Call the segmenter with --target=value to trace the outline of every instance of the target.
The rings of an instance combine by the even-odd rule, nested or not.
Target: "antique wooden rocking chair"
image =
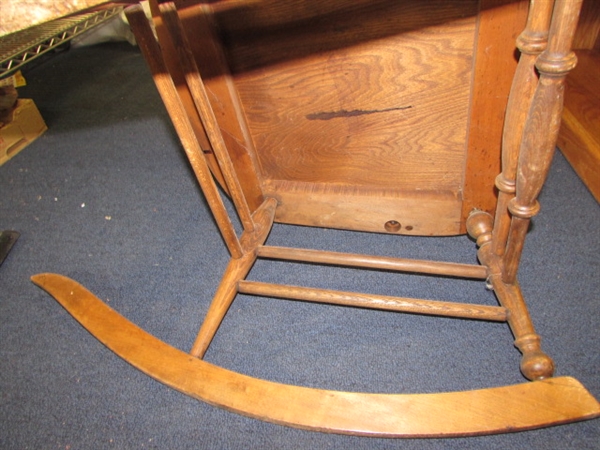
[[[177,350],[133,325],[75,282],[55,274],[37,274],[32,280],[50,293],[95,336],[117,354],[152,377],[191,396],[243,414],[281,424],[322,431],[375,436],[461,436],[524,430],[600,416],[600,405],[575,378],[553,378],[553,361],[542,351],[516,278],[527,227],[538,210],[537,198],[550,165],[560,121],[564,78],[577,61],[570,49],[581,0],[532,1],[528,8],[522,1],[322,1],[228,0],[206,3],[185,1],[152,5],[154,30],[139,5],[126,12],[152,74],[230,253],[231,259],[189,355]],[[376,394],[330,391],[276,383],[241,375],[201,360],[237,293],[451,317],[508,322],[522,356],[521,371],[530,383],[473,391],[430,394]],[[485,280],[494,291],[500,307],[373,295],[249,281],[245,277],[258,258],[264,258]],[[477,242],[480,265],[404,259],[265,245],[273,222],[407,235],[454,235],[468,232]],[[244,230],[239,238],[222,201],[217,183],[229,194]],[[494,5],[502,26],[485,31],[486,9]],[[514,45],[515,27],[521,27],[527,25],[516,41],[520,56],[510,91]],[[498,149],[504,121],[501,158]]]

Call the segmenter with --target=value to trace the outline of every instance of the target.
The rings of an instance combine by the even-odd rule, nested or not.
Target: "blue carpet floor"
[[[473,438],[392,440],[321,434],[260,422],[218,409],[178,393],[141,374],[96,341],[48,295],[28,281],[32,274],[52,271],[74,278],[132,321],[168,343],[185,350],[190,347],[229,257],[139,52],[127,44],[109,44],[63,52],[26,71],[28,86],[19,90],[22,98],[34,98],[50,130],[0,169],[0,229],[16,229],[22,235],[0,269],[0,449],[298,449],[600,449],[600,420],[520,433]],[[377,392],[431,392],[478,388],[524,382],[518,368],[520,358],[507,325],[408,315],[243,296],[236,298],[205,359],[242,373],[282,382],[335,389]],[[600,231],[600,208],[559,152],[541,197],[542,210],[529,233],[519,278],[544,349],[556,360],[557,374],[574,376],[600,399]],[[289,283],[395,295],[496,304],[484,283],[259,261],[250,278],[269,281],[279,274]],[[410,238],[276,225],[268,243],[428,259],[475,262],[475,244],[466,237]]]

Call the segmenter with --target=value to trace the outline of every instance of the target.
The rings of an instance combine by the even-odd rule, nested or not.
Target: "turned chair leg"
[[[525,304],[517,279],[517,273],[527,231],[532,217],[538,213],[540,208],[537,199],[548,173],[554,152],[561,119],[565,77],[576,64],[576,57],[570,49],[582,1],[578,0],[557,0],[552,11],[550,2],[532,3],[532,8],[536,8],[517,44],[522,53],[512,90],[505,126],[503,148],[503,169],[496,182],[500,192],[495,222],[489,214],[476,210],[467,219],[467,229],[470,235],[477,240],[479,260],[489,269],[489,281],[501,305],[509,310],[508,321],[515,338],[515,346],[522,352],[521,370],[526,377],[532,380],[547,378],[553,375],[554,363],[541,349],[540,338],[535,331]],[[539,73],[539,80],[533,77],[533,61]],[[547,24],[551,14],[553,18],[548,34]]]
[[[503,281],[503,267],[501,258],[493,251],[492,224],[493,219],[488,213],[476,210],[471,213],[467,220],[467,229],[470,235],[476,240],[479,247],[478,256],[480,262],[488,268],[488,282],[491,286],[500,304],[509,311],[507,321],[515,338],[515,345],[523,354],[520,366],[521,371],[525,377],[531,380],[538,380],[550,377],[554,374],[554,364],[551,358],[541,350],[541,339],[535,330],[529,314],[518,283],[509,284]]]
[[[509,202],[513,199],[515,194],[519,151],[525,126],[525,122],[534,96],[538,81],[535,65],[536,59],[547,46],[549,29],[553,6],[553,2],[532,2],[525,29],[517,38],[516,45],[520,53],[518,64],[513,80],[508,100],[502,138],[502,172],[497,176],[495,184],[498,190],[498,197],[494,222],[492,245],[494,253],[500,256],[505,253],[510,228],[511,218],[508,209]]]

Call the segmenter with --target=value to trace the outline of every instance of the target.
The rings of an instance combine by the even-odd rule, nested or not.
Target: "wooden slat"
[[[315,389],[276,383],[247,376],[224,369],[193,357],[163,342],[141,329],[110,308],[85,288],[68,278],[53,274],[42,274],[32,277],[33,281],[56,298],[62,306],[92,334],[111,350],[138,369],[159,381],[187,395],[241,414],[280,424],[317,431],[383,437],[438,437],[465,436],[518,431],[571,422],[600,416],[600,405],[576,379],[565,377],[509,386],[470,391],[429,394],[368,394]]]
[[[398,234],[427,236],[432,235],[456,235],[460,230],[461,198],[449,192],[403,192],[392,189],[374,189],[362,187],[344,186],[321,183],[300,183],[285,181],[273,181],[264,183],[264,195],[278,199],[279,205],[276,217],[278,222],[310,226]],[[385,224],[392,220],[402,224],[399,230],[390,232],[386,229]]]
[[[247,125],[244,112],[239,100],[238,94],[227,64],[223,46],[219,40],[218,31],[212,17],[211,8],[206,5],[183,2],[177,2],[179,16],[185,29],[192,53],[197,65],[208,95],[209,102],[219,125],[222,136],[246,199],[252,211],[259,207],[263,201],[258,163],[255,156],[256,152]]]
[[[258,257],[265,258],[335,265],[417,273],[432,274],[467,278],[484,279],[488,276],[487,268],[479,265],[462,264],[445,262],[408,259],[344,253],[284,247],[262,246],[258,248]]]
[[[161,16],[157,0],[149,0],[152,15],[152,19],[154,26],[160,45],[161,52],[166,66],[176,88],[181,102],[187,114],[188,119],[200,146],[202,149],[209,167],[213,175],[223,190],[228,193],[226,184],[203,126],[201,119],[195,106],[190,92],[185,79],[185,75],[182,69],[177,56],[177,52],[168,31],[165,27]]]

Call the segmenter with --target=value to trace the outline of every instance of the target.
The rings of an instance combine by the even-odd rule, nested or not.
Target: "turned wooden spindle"
[[[577,23],[582,0],[557,0],[555,4],[547,48],[537,59],[536,64],[540,77],[525,124],[519,155],[516,184],[516,196],[509,203],[508,208],[512,216],[506,251],[504,258],[504,269],[503,280],[510,284],[515,283],[525,237],[531,218],[539,212],[538,195],[547,176],[554,152],[562,114],[565,76],[576,65],[576,55],[570,50]]]
[[[514,196],[516,183],[517,162],[526,119],[538,80],[535,66],[535,62],[540,53],[546,48],[553,2],[531,0],[526,27],[517,40],[516,44],[520,54],[519,60],[509,95],[502,138],[502,173],[497,176],[495,184],[499,191],[494,224],[492,245],[494,253],[498,255],[504,255],[510,226],[510,215],[508,211],[508,204]]]
[[[552,376],[554,372],[554,364],[552,359],[541,350],[541,339],[535,330],[518,283],[510,284],[505,283],[502,278],[503,266],[500,257],[493,250],[492,223],[494,219],[486,212],[474,210],[467,219],[467,232],[476,240],[479,247],[478,256],[480,262],[488,268],[488,282],[491,286],[500,304],[509,311],[507,321],[515,338],[514,344],[522,354],[520,369],[524,376],[530,380],[538,380],[547,378]]]

